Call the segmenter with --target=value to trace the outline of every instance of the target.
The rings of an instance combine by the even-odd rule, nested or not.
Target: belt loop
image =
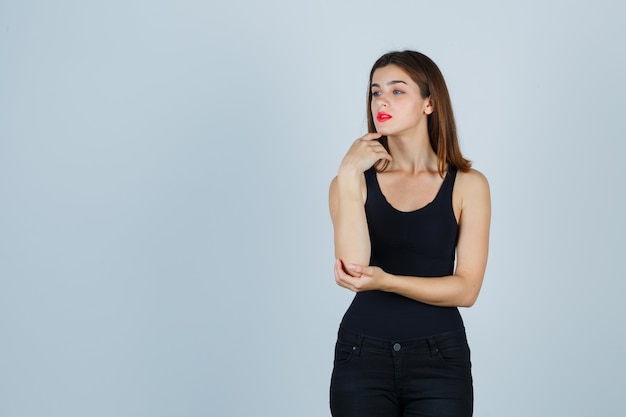
[[[427,337],[426,340],[428,344],[430,351],[430,353],[431,357],[437,355],[439,351],[436,343],[435,338],[431,337]]]

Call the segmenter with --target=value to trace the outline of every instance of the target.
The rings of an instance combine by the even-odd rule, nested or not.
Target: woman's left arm
[[[338,284],[355,292],[377,290],[396,293],[421,302],[438,306],[469,307],[474,304],[480,291],[487,263],[491,209],[489,186],[487,180],[480,172],[473,170],[467,173],[458,173],[455,189],[461,193],[459,224],[459,235],[457,247],[457,264],[453,275],[443,277],[431,278],[400,276],[390,274],[377,267],[350,264],[345,266],[355,277],[345,273],[339,260],[335,265],[335,277]]]

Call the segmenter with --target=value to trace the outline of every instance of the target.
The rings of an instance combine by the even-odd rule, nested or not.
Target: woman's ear
[[[424,106],[424,113],[428,115],[432,114],[434,110],[434,104],[432,98],[429,96],[430,97],[426,98]]]

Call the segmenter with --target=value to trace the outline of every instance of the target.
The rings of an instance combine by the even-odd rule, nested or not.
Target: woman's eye
[[[393,94],[401,94],[404,92],[400,90],[395,90],[394,89]]]
[[[373,92],[372,93],[372,97],[376,97],[380,96],[381,92],[379,91],[375,91]]]

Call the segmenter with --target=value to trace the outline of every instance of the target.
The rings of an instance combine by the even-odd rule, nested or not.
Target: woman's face
[[[433,111],[429,97],[425,99],[421,97],[419,86],[401,69],[393,64],[375,70],[372,79],[371,89],[372,97],[370,105],[374,123],[378,132],[386,136],[419,134],[420,129],[427,129],[427,115]]]

